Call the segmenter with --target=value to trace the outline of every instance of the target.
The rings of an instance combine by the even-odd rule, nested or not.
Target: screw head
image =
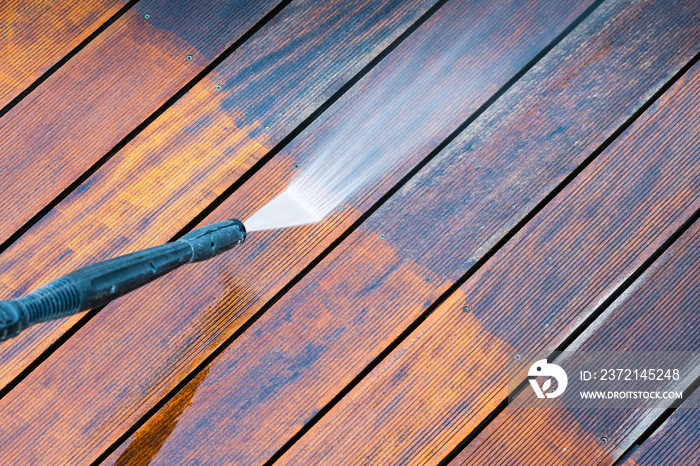
[[[222,86],[220,85],[216,85],[216,90],[221,90],[222,88]]]
[[[431,282],[432,281],[431,277],[427,276],[429,277],[425,277],[425,281],[427,282]]]
[[[150,14],[145,14],[144,17],[146,19],[150,19]]]
[[[340,206],[336,209],[340,212],[342,212],[344,209],[344,207],[342,206]]]
[[[295,163],[294,166],[295,169],[297,169],[301,166],[297,163]]]
[[[264,126],[264,131],[268,131],[269,130],[269,126]]]
[[[515,360],[518,361],[521,359],[521,355],[520,354],[516,354],[514,357]]]
[[[468,306],[464,306],[463,309],[464,312],[470,312],[470,307]]]
[[[192,55],[187,55],[186,58],[186,60],[190,61],[193,58]]]
[[[601,438],[601,443],[606,444],[608,442],[608,438],[605,436]]]
[[[386,237],[387,236],[383,233],[379,235],[380,240],[381,239],[385,239]]]

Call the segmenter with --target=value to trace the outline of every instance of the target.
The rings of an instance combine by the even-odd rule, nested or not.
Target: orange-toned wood
[[[66,56],[120,10],[127,3],[121,0],[44,0],[27,2],[23,0],[5,0],[0,3],[0,54],[2,61],[0,68],[0,108],[4,107],[25,90],[44,73]]]
[[[116,466],[148,466],[164,442],[176,427],[178,418],[189,405],[192,397],[196,391],[199,383],[206,378],[207,370],[205,369],[197,374],[183,390],[179,391],[168,408],[160,410],[153,418],[149,430],[144,429],[116,461]]]
[[[349,95],[257,175],[204,222],[235,215],[244,218],[286,185],[297,161],[304,167],[342,124],[347,111],[360,103],[381,112],[386,90],[396,91],[405,73],[420,74],[426,57],[435,52],[436,45],[448,40],[473,45],[461,51],[446,70],[445,81],[432,80],[415,99],[436,99],[440,103],[430,117],[420,121],[432,137],[410,152],[396,171],[362,193],[354,211],[348,208],[320,225],[300,230],[259,234],[233,253],[200,267],[191,267],[106,308],[41,367],[71,371],[72,375],[61,380],[71,385],[71,408],[52,420],[70,423],[71,429],[41,429],[42,420],[28,421],[11,441],[19,453],[23,435],[55,444],[52,432],[71,432],[77,437],[91,437],[91,444],[64,439],[49,459],[56,462],[66,458],[94,458],[217,347],[347,228],[348,224],[484,102],[582,12],[590,3],[569,4],[551,16],[551,2],[533,2],[531,9],[516,8],[523,3],[500,4],[454,1],[445,5],[352,90]],[[195,188],[197,184],[165,185],[169,191],[153,192],[152,175],[129,188],[130,193],[150,190],[152,202],[148,224],[138,225],[146,236],[172,231],[186,221],[206,190]],[[99,209],[101,220],[112,223],[114,229],[103,243],[111,249],[117,242],[116,231],[125,232],[115,211],[122,196],[114,196],[114,189],[97,182],[90,184],[83,193],[102,193],[104,202]],[[73,224],[82,222],[83,206],[75,195],[47,219],[45,230],[35,238],[45,238],[59,230],[48,226],[69,216]],[[220,126],[209,127],[215,120],[216,114],[199,127],[203,134],[193,135],[182,151],[223,157],[225,147],[214,146],[205,153],[196,142],[220,136]],[[231,166],[220,168],[202,163],[201,181],[226,186],[236,175]],[[44,377],[37,371],[4,398],[8,407],[26,388],[38,386],[33,377]],[[446,287],[425,282],[423,270],[407,266],[408,280],[424,284],[432,292]],[[44,411],[40,419],[49,419],[44,410],[64,410],[55,402],[27,407],[27,417]],[[267,450],[250,449],[251,458],[268,456],[285,439],[272,435]],[[375,251],[369,248],[362,261],[369,270],[393,263],[368,263]],[[177,203],[171,206],[158,198],[168,192]],[[443,94],[442,82],[448,83],[458,94]],[[82,361],[67,361],[74,356],[91,356]],[[128,244],[128,248],[141,246],[147,239]],[[416,131],[413,120],[403,134]],[[294,99],[287,111],[301,105]],[[55,386],[55,396],[67,386]],[[392,140],[385,148],[390,151],[397,141]],[[122,385],[126,371],[131,382]],[[365,102],[363,95],[380,98]],[[91,392],[79,394],[79,386]],[[90,408],[82,404],[91,398]],[[512,24],[528,25],[513,29]],[[658,75],[653,80],[662,82]]]
[[[3,297],[15,297],[85,264],[168,241],[230,185],[325,102],[327,98],[347,82],[434,4],[426,1],[348,2],[339,0],[335,3],[302,1],[292,3],[264,29],[175,104],[0,256],[0,292]],[[12,341],[0,343],[0,379],[4,386],[78,319],[74,317],[62,322],[54,322],[33,328]],[[311,27],[319,24],[335,25],[318,34]],[[486,100],[489,91],[485,90],[474,99]],[[509,62],[504,71],[503,81],[513,65]],[[347,20],[353,25],[353,32],[347,33]],[[253,200],[264,203],[266,194]],[[250,74],[252,70],[262,69],[268,71]]]
[[[222,1],[215,5],[210,2],[147,0],[127,12],[0,119],[0,227],[0,242],[5,241],[186,84],[209,64],[212,59],[230,46],[282,0],[265,0],[260,2]],[[225,13],[227,27],[221,27],[220,10]],[[192,29],[203,33],[191,34]]]
[[[452,464],[474,465],[491,464],[530,465],[537,461],[554,465],[581,464],[611,465],[621,457],[672,401],[654,400],[638,403],[640,409],[598,409],[568,410],[564,404],[546,411],[546,419],[558,422],[534,422],[546,410],[508,407],[456,457]],[[700,294],[700,223],[696,221],[654,264],[652,268],[630,286],[630,290],[612,304],[571,347],[579,351],[682,351],[700,351],[700,315],[697,311]],[[690,464],[697,459],[697,452],[688,449],[696,440],[684,441],[678,437],[678,445],[688,444],[674,452],[675,464]],[[671,388],[672,381],[655,383],[654,390],[684,390],[692,381],[692,374],[687,372],[688,367],[679,365],[682,386]],[[696,174],[700,165],[700,140],[687,147],[687,153],[694,152]],[[684,416],[679,414],[683,419],[677,429],[686,429],[699,419],[697,415]],[[518,401],[533,397],[530,389],[518,395]],[[649,452],[648,459],[669,453],[662,450],[655,453]],[[700,100],[685,110],[696,113]],[[673,98],[669,105],[684,105]],[[700,407],[697,401],[688,400],[683,403],[695,403],[695,408]],[[649,134],[640,130],[640,135]],[[661,464],[655,461],[647,464]]]
[[[226,460],[248,462],[267,458],[319,410],[446,288],[445,275],[460,276],[513,224],[604,139],[697,50],[694,46],[696,10],[669,17],[662,3],[629,6],[625,3],[613,3],[597,13],[470,129],[415,182],[344,243],[227,349],[217,360],[167,440],[159,439],[160,450],[153,461],[174,462],[204,458],[213,462]],[[297,240],[285,232],[250,238],[248,244],[187,285],[183,277],[174,278],[154,301],[160,303],[171,293],[187,300],[173,315],[199,307],[199,322],[214,328],[230,323],[233,327],[244,306],[253,307],[268,297],[257,289],[277,279],[282,267],[298,266],[329,224],[300,230]],[[211,220],[251,208],[245,195],[269,189],[262,177],[255,179]],[[221,342],[220,334],[193,331],[183,341]],[[614,57],[623,76],[611,81],[608,61]],[[435,254],[435,241],[444,236],[450,254]],[[117,322],[119,313],[108,319],[109,308],[94,321]],[[488,351],[506,351],[494,337]],[[147,309],[160,312],[168,304],[155,304]],[[129,353],[117,348],[111,361]],[[435,205],[446,198],[443,211]],[[422,261],[423,266],[411,262],[412,257]],[[114,389],[105,385],[101,395]],[[92,364],[87,374],[101,366]],[[163,334],[174,335],[171,326]],[[84,347],[76,343],[73,352]],[[422,218],[430,219],[424,228]],[[387,233],[384,241],[377,234]],[[640,36],[638,30],[651,31]]]

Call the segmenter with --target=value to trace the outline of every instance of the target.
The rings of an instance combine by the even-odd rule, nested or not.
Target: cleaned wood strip
[[[497,464],[528,465],[541,460],[546,464],[584,464],[611,465],[638,440],[639,435],[647,429],[673,400],[651,400],[634,409],[567,409],[565,405],[554,403],[550,409],[520,409],[509,406],[454,459],[453,465]],[[700,299],[700,222],[696,221],[638,280],[597,319],[585,333],[569,346],[577,351],[700,352],[700,315],[697,311]],[[697,450],[691,447],[697,443],[697,436],[691,434],[689,438],[681,435],[666,443],[678,445],[669,452],[657,438],[634,457],[646,456],[645,464],[661,465],[663,456],[673,464],[690,464],[697,459]],[[698,424],[698,400],[684,400],[685,408],[674,415],[677,434]],[[658,382],[652,389],[660,391],[684,389],[692,382],[692,375],[679,362],[681,387],[669,388],[670,383]],[[696,177],[700,163],[700,148],[697,144],[687,152],[693,152]],[[529,389],[517,396],[521,400],[534,397]],[[673,99],[670,105],[681,103]],[[696,112],[697,106],[688,110]]]
[[[9,238],[112,149],[117,144],[208,65],[212,60],[243,35],[282,0],[244,1],[204,2],[154,0],[144,0],[128,11],[0,119],[0,228],[0,244]],[[221,27],[223,17],[227,26]]]
[[[0,71],[0,108],[4,107],[23,92],[43,74],[65,57],[127,4],[123,0],[45,0],[28,2],[24,0],[4,0],[0,5],[0,51],[3,61]]]
[[[527,9],[518,1],[499,3],[463,1],[448,2],[426,21],[298,139],[264,167],[204,222],[236,215],[245,218],[287,185],[295,162],[304,167],[333,141],[338,131],[356,127],[355,115],[382,111],[406,82],[420,82],[412,104],[429,103],[430,110],[418,120],[403,121],[398,117],[390,121],[404,139],[416,134],[416,124],[420,122],[425,140],[417,139],[409,152],[398,146],[396,132],[390,131],[378,150],[401,151],[390,155],[403,157],[393,173],[363,191],[360,199],[322,224],[294,231],[259,233],[239,249],[202,266],[186,269],[105,308],[39,368],[66,371],[54,393],[71,392],[70,405],[50,396],[42,397],[46,404],[16,404],[40,377],[54,376],[34,371],[2,401],[10,411],[20,409],[23,426],[17,426],[4,446],[22,458],[32,458],[25,439],[32,438],[31,444],[54,444],[50,461],[93,460],[139,419],[315,258],[382,195],[506,83],[592,3],[572,3],[551,15],[553,0],[532,2]],[[224,146],[208,146],[202,143],[222,137],[216,114],[206,119],[191,111],[200,134],[187,133],[189,145],[174,145],[168,134],[154,133],[168,148],[170,160],[177,154],[197,154],[204,159],[211,154],[212,165],[201,164],[196,177],[202,184],[164,184],[168,191],[159,194],[151,176],[133,179],[128,192],[148,193],[156,201],[173,199],[174,206],[155,203],[134,231],[153,237],[181,227],[202,204],[203,182],[210,183],[207,189],[222,189],[234,181],[240,163]],[[113,206],[123,197],[114,195],[114,184],[103,180],[86,188],[107,198],[97,214],[101,220],[120,223]],[[57,210],[56,216],[46,220],[56,222],[69,215],[73,232],[82,230],[84,205],[78,197]],[[436,63],[445,80],[423,79],[427,59],[442,49],[450,53]],[[269,436],[270,443],[248,451],[248,460],[267,458],[285,439],[280,436]],[[227,142],[237,136],[243,149],[254,154],[247,132],[230,131]],[[302,87],[290,86],[283,79],[275,84],[296,96]],[[113,236],[101,245],[112,250],[123,238]],[[34,239],[54,237],[62,229],[55,226]],[[281,111],[305,106],[294,98]],[[187,114],[192,107],[184,107],[172,118]],[[60,431],[64,437],[59,444],[51,436]],[[101,241],[99,232],[89,232],[91,240]],[[291,433],[294,428],[285,422],[279,426]],[[141,238],[128,245],[132,248],[145,243]],[[108,180],[117,172],[114,168],[104,173]],[[64,249],[65,237],[52,245]],[[127,173],[141,176],[137,165]],[[66,431],[75,436],[75,441],[67,440]],[[299,61],[290,66],[299,71]],[[47,415],[46,408],[58,416]]]
[[[328,3],[313,0],[293,2],[276,18],[154,122],[0,256],[0,291],[3,297],[15,297],[85,264],[168,241],[255,163],[323,105],[329,96],[342,87],[435,3],[422,1],[388,0],[382,3],[365,1]],[[0,380],[3,386],[9,382],[80,318],[74,317],[37,326],[24,332],[17,338],[0,344]],[[323,24],[323,35],[312,28]]]
[[[696,53],[698,8],[690,2],[675,16],[663,2],[608,2],[471,125],[458,139],[325,258],[208,366],[208,374],[185,404],[172,401],[108,459],[111,465],[122,455],[148,454],[154,463],[260,463],[294,435],[427,308],[495,242],[611,134]],[[175,276],[164,291],[149,292],[153,313],[172,304],[175,295],[188,302],[177,309],[205,308],[194,327],[209,325],[190,338],[207,338],[213,328],[236,324],[245,299],[255,305],[269,296],[259,290],[287,268],[302,263],[319,234],[344,217],[338,214],[321,226],[302,228],[295,239],[290,231],[253,235],[243,248],[197,276]],[[385,419],[368,412],[348,420],[343,428],[356,433],[354,425],[371,433],[360,440],[367,457],[352,456],[345,461],[391,463],[418,458],[417,453],[402,449],[409,440],[404,430],[380,433],[362,422],[382,424]],[[264,183],[277,167],[271,167],[242,188],[211,220],[236,212],[251,212],[259,205],[255,200],[272,185]],[[470,318],[473,341],[489,338],[476,318]],[[89,366],[94,370],[129,353],[119,348],[107,361]],[[156,433],[157,421],[175,425],[169,436]],[[425,342],[425,355],[441,352],[441,342]],[[335,456],[328,460],[301,460],[299,464],[334,464],[343,460]],[[363,402],[370,412],[385,401],[382,395]],[[369,194],[352,203],[358,210],[376,198]],[[445,442],[446,450],[464,437],[459,431]],[[427,415],[423,412],[404,421],[409,424]],[[98,346],[76,345],[74,351]],[[621,72],[611,80],[610,68]],[[146,299],[146,292],[131,307]],[[437,450],[430,460],[441,459]],[[409,375],[394,374],[397,381]],[[331,449],[336,438],[325,443]],[[479,382],[478,370],[471,376]]]

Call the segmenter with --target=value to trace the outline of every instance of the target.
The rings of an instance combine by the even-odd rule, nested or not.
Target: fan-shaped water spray
[[[454,97],[467,95],[477,84],[466,80],[459,62],[469,44],[458,37],[448,38],[444,36],[433,42],[425,41],[414,54],[403,56],[382,71],[361,82],[353,97],[349,98],[337,111],[338,119],[333,126],[313,135],[319,140],[313,142],[311,150],[316,154],[312,161],[290,184],[288,188],[251,216],[245,223],[248,231],[289,227],[318,222],[363,187],[394,168],[439,134],[449,121],[453,122],[464,111],[462,103]]]

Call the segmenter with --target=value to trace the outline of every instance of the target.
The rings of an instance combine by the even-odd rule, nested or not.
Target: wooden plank
[[[0,119],[0,210],[3,214],[0,224],[0,243],[6,240],[44,208],[201,71],[217,56],[240,38],[282,0],[265,0],[258,2],[235,0],[219,2],[147,0],[128,11]]]
[[[325,3],[306,1],[294,2],[254,37],[138,136],[0,256],[0,291],[3,297],[15,297],[85,264],[164,242],[171,238],[272,148],[292,132],[338,90],[431,7],[435,2],[390,0],[381,3],[364,1]],[[73,317],[61,322],[53,322],[30,329],[11,341],[0,343],[0,381],[4,387],[80,318]],[[326,24],[325,34],[318,34],[309,27],[314,24]],[[487,91],[476,97],[486,99]]]
[[[662,425],[623,462],[621,466],[672,466],[679,465],[696,466],[700,465],[700,427],[700,392],[696,390],[689,400],[684,401],[683,405],[690,403],[692,408],[683,407],[672,414],[666,422]]]
[[[364,211],[512,77],[591,3],[570,3],[553,15],[545,15],[552,7],[552,0],[532,2],[531,8],[521,8],[522,2],[503,3],[452,1],[440,9],[319,120],[221,206],[205,222],[236,214],[244,218],[285,187],[294,170],[294,161],[305,166],[341,126],[354,123],[343,120],[356,105],[368,106],[367,111],[379,111],[400,81],[422,73],[426,56],[433,56],[436,47],[448,40],[465,46],[453,58],[443,81],[431,80],[417,98],[451,104],[434,106],[431,114],[421,121],[429,138],[404,157],[402,164],[389,176],[365,190],[357,204],[333,215],[329,222],[296,231],[261,233],[233,254],[174,275],[104,309],[40,367],[58,369],[65,360],[72,375],[61,380],[73,385],[70,407],[61,403],[10,408],[30,410],[17,418],[28,420],[26,424],[13,430],[17,436],[7,440],[6,449],[19,452],[26,436],[33,438],[32,444],[55,443],[51,432],[71,432],[77,437],[94,439],[91,444],[63,439],[52,455],[57,462],[66,457],[94,458],[113,442],[238,328],[342,233],[353,220]],[[172,232],[186,221],[193,204],[201,203],[202,189],[183,183],[180,192],[168,187],[177,205],[157,204],[142,218],[149,218],[144,235],[154,237],[167,228]],[[203,168],[201,178],[212,186],[226,187],[231,181],[232,163],[224,147],[208,147],[207,153],[229,162],[223,168],[219,158]],[[71,232],[82,232],[83,203],[73,200],[46,221],[50,227],[34,238],[56,238],[56,224],[64,214],[71,218]],[[205,133],[190,137],[189,143],[173,153],[203,152],[201,142],[220,137],[220,126],[214,116],[198,128]],[[10,407],[28,387],[39,387],[33,377],[44,377],[35,371],[3,400]],[[99,207],[99,218],[120,224],[114,206],[123,196],[122,192]],[[149,176],[127,188],[131,192],[141,193],[155,185]],[[87,188],[114,197],[113,184],[100,181]],[[64,412],[57,417],[43,415],[35,422],[28,419],[45,408]],[[395,120],[405,135],[415,131],[415,121]],[[122,386],[126,359],[121,351],[131,355],[127,373],[139,376]],[[267,456],[277,447],[273,442],[263,449],[250,450],[250,456]],[[37,428],[48,419],[71,426],[67,428]],[[245,151],[252,151],[246,130],[239,140]],[[302,86],[292,86],[292,108],[306,107],[293,98]],[[457,94],[445,95],[441,82],[449,82]],[[384,143],[385,151],[396,147],[396,137]],[[54,241],[53,248],[65,249],[65,238]],[[67,359],[92,354],[78,364]],[[173,302],[173,287],[177,287],[178,303]],[[129,248],[143,244],[141,239],[129,244]],[[173,119],[188,112],[179,109]],[[284,441],[278,437],[270,437],[272,442]],[[103,243],[112,248],[116,240]],[[100,239],[99,231],[89,238]]]
[[[335,249],[225,350],[207,369],[209,374],[187,386],[188,397],[171,401],[109,458],[109,464],[140,455],[152,458],[153,463],[206,462],[261,463],[296,433],[458,278],[604,140],[694,54],[698,8],[689,2],[675,15],[661,2],[608,2],[520,81],[418,176]],[[167,296],[176,294],[188,305],[179,305],[178,314],[189,308],[207,308],[193,327],[237,325],[237,317],[267,297],[264,287],[284,271],[278,264],[294,268],[305,259],[316,239],[343,218],[336,214],[329,224],[301,229],[297,238],[290,238],[292,232],[270,232],[249,238],[249,244],[206,271],[204,266],[195,281],[188,284],[184,275],[164,284],[171,290],[150,291],[149,311],[167,307]],[[278,167],[272,167],[243,187],[211,220],[236,212],[254,212],[259,194],[280,182],[265,183]],[[83,365],[66,351],[91,351],[99,346],[77,344],[78,338],[62,348],[64,355],[46,361],[67,371],[62,358]],[[349,431],[361,420],[382,422],[372,413],[350,419],[344,427]],[[117,362],[140,346],[130,343],[132,350],[116,349],[108,361]],[[376,197],[369,193],[352,204],[363,211]],[[398,449],[409,439],[387,434],[386,449],[395,441]],[[145,293],[122,311],[124,316],[147,298]],[[189,340],[221,337],[194,331]],[[89,397],[98,400],[116,387],[106,387]],[[334,464],[339,458],[327,461],[312,461],[298,464]],[[365,440],[371,446],[383,440],[381,435]],[[48,374],[27,379],[38,385]],[[86,367],[88,375],[101,367],[102,363]],[[365,405],[372,410],[381,402],[375,399]],[[483,327],[472,317],[473,333]],[[117,316],[105,320],[118,329]],[[610,67],[622,74],[611,80]],[[658,231],[659,239],[674,226]],[[168,435],[157,427],[169,424]],[[456,432],[453,443],[463,438]],[[89,331],[105,336],[94,327]],[[355,457],[346,461],[366,462]],[[163,334],[174,334],[171,326]]]
[[[700,63],[663,95],[662,99],[639,119],[440,306],[383,361],[316,424],[280,459],[279,464],[330,464],[363,462],[433,464],[443,459],[507,397],[506,366],[518,351],[552,351],[614,292],[700,208],[700,136],[696,130],[700,105]],[[513,413],[511,428],[498,432],[483,451],[492,458],[468,458],[464,464],[531,464],[536,461],[552,462],[550,445],[571,434],[589,448],[584,451],[579,444],[559,444],[570,449],[571,459],[578,464],[606,464],[605,450],[569,417],[544,416],[541,409]],[[219,396],[208,400],[198,419],[190,407],[186,420],[205,419],[212,408],[231,405]],[[632,30],[652,32],[658,26],[643,27],[644,12]],[[226,377],[226,385],[240,390],[238,375]],[[697,321],[696,313],[688,313],[679,328]],[[394,209],[402,210],[412,198],[408,195],[396,203]],[[197,395],[208,396],[215,391],[202,384]],[[603,338],[608,349],[620,348],[613,339]],[[208,377],[215,379],[221,369],[211,366]],[[697,286],[697,275],[690,273],[686,282]],[[236,356],[232,355],[224,370],[231,370]],[[641,306],[638,302],[633,307],[638,313]],[[214,386],[222,391],[222,382]]]
[[[3,64],[0,68],[0,108],[4,107],[23,92],[43,74],[65,57],[125,6],[125,2],[121,0],[99,0],[55,1],[45,0],[29,2],[20,0],[5,0],[0,5],[0,53],[3,58]]]
[[[532,464],[535,459],[549,463],[610,465],[617,461],[673,400],[642,403],[635,409],[597,409],[571,410],[562,405],[546,409],[517,409],[510,405],[478,436],[450,464]],[[692,227],[680,237],[664,255],[595,321],[585,333],[570,345],[578,351],[636,351],[683,352],[700,350],[700,315],[697,311],[697,304],[700,298],[700,222],[696,221]],[[700,163],[700,144],[696,134],[686,138],[686,152],[693,153],[696,177]],[[696,98],[694,105],[671,98],[668,105],[684,107],[686,115],[693,115],[700,103]],[[655,131],[671,127],[677,121],[665,111],[656,115],[656,119],[672,117]],[[682,382],[691,374],[685,373],[686,367],[679,367],[683,390],[693,381]],[[694,85],[684,91],[697,93],[700,73],[696,73]],[[687,464],[698,455],[696,450],[695,455],[687,456],[684,462],[680,456],[675,464]],[[531,396],[528,389],[520,394],[516,403]],[[640,131],[636,142],[641,142],[649,131]],[[654,387],[660,391],[670,389],[662,383]],[[671,147],[656,146],[663,150]],[[669,166],[661,170],[674,170]]]

